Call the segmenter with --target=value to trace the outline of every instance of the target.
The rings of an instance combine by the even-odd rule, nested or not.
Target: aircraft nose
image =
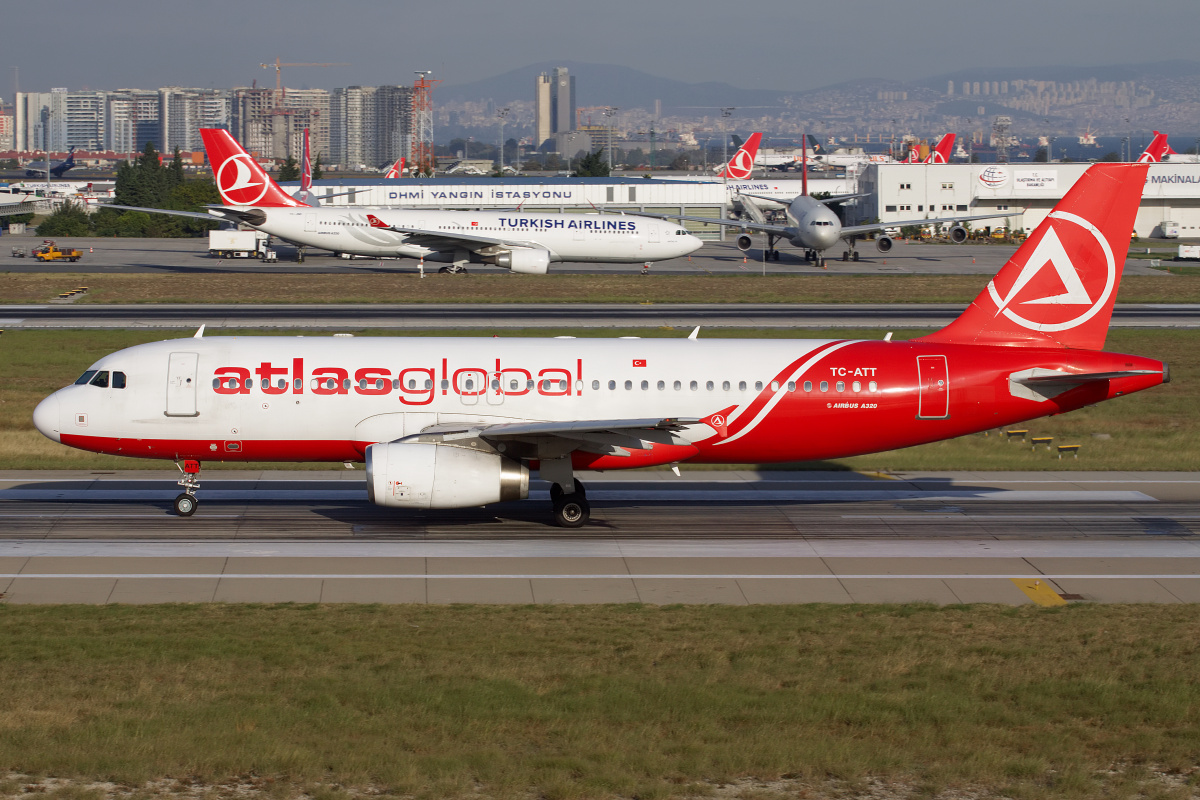
[[[688,233],[683,239],[681,255],[688,255],[703,247],[703,241],[694,235]]]
[[[61,442],[60,431],[60,399],[57,392],[40,402],[33,412],[33,421],[36,428],[46,437],[56,442]]]

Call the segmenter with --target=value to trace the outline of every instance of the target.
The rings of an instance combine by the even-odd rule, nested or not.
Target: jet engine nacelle
[[[504,501],[526,499],[529,487],[528,467],[497,454],[454,445],[422,442],[393,442],[370,445],[365,452],[368,494],[372,503],[383,506],[420,509],[473,507]]]
[[[948,234],[951,241],[960,244],[966,241],[968,237],[968,231],[964,226],[956,224],[950,228]]]
[[[752,239],[749,235],[743,234],[736,238],[736,244],[739,249],[744,252],[749,250],[753,244]]]
[[[499,253],[496,257],[496,264],[501,267],[507,268],[514,272],[530,274],[546,274],[550,261],[550,252],[543,249],[521,249]]]
[[[890,251],[893,246],[893,241],[891,237],[883,235],[876,238],[876,246],[879,251],[885,253]]]

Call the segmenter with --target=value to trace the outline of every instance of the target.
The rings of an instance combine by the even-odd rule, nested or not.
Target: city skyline
[[[36,6],[26,3],[5,11],[9,29],[24,32],[9,43],[6,96],[13,94],[13,65],[22,65],[22,91],[47,91],[55,86],[137,88],[151,72],[157,84],[210,88],[273,84],[273,70],[259,67],[279,57],[285,62],[344,63],[348,66],[287,68],[284,81],[298,88],[410,83],[414,70],[429,69],[448,86],[467,83],[537,61],[567,60],[622,64],[676,80],[695,82],[720,81],[743,87],[796,93],[851,80],[891,76],[920,80],[961,69],[1057,66],[1102,66],[1192,54],[1190,25],[1131,25],[1127,4],[1106,0],[1044,4],[1030,0],[1011,0],[999,15],[992,10],[965,10],[950,0],[914,0],[900,7],[878,0],[849,0],[837,5],[766,0],[749,10],[713,0],[697,0],[686,8],[613,0],[600,7],[520,0],[488,7],[452,0],[431,7],[399,6],[379,0],[348,0],[332,20],[328,4],[310,0],[268,0],[250,7],[228,0],[216,0],[201,7],[179,1],[112,0],[101,6],[49,0]],[[1148,0],[1137,8],[1137,20],[1187,20],[1194,5],[1184,0]],[[50,59],[38,30],[56,31],[65,26],[94,46],[52,47]],[[769,63],[771,68],[748,72],[745,63]],[[768,60],[743,58],[748,49]]]

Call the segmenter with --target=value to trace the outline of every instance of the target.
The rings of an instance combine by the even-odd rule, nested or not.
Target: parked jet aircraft
[[[396,179],[405,177],[405,157],[401,156],[387,171],[384,177],[387,179]]]
[[[754,132],[746,142],[740,144],[737,150],[731,159],[717,170],[717,177],[722,178],[740,180],[744,180],[752,176],[755,163],[762,136],[762,132]]]
[[[632,339],[209,337],[169,340],[127,348],[97,360],[72,384],[39,403],[32,418],[39,431],[56,442],[94,452],[174,461],[183,474],[174,510],[185,517],[196,511],[201,461],[366,461],[366,494],[375,505],[412,509],[469,507],[526,498],[532,469],[549,482],[555,522],[568,528],[584,525],[590,514],[585,486],[574,477],[578,470],[631,468],[682,463],[755,463],[829,459],[931,442],[1072,410],[1167,382],[1168,366],[1151,358],[1102,352],[1131,231],[1149,166],[1143,164],[1096,164],[1079,180],[961,316],[941,331],[909,341],[794,340]]]
[[[61,161],[55,162],[49,166],[49,174],[55,178],[61,178],[64,173],[75,167],[74,153],[75,147],[70,146],[67,158]],[[33,178],[47,178],[48,161],[35,161],[25,165],[26,176]]]
[[[210,219],[214,216],[245,224],[295,244],[357,255],[413,258],[437,262],[453,262],[441,272],[463,272],[468,263],[485,263],[522,273],[545,274],[551,262],[571,261],[648,264],[686,255],[700,248],[703,242],[676,224],[664,224],[643,216],[584,214],[554,214],[516,211],[494,212],[412,209],[312,208],[289,196],[224,129],[200,129],[224,206],[209,206],[210,214],[150,209],[137,210]]]
[[[856,194],[837,195],[820,199],[809,196],[807,188],[807,169],[802,171],[801,193],[790,200],[778,197],[745,192],[739,198],[741,207],[751,220],[723,220],[676,215],[656,215],[664,219],[702,221],[743,230],[735,242],[743,253],[752,247],[753,241],[746,231],[765,233],[767,237],[766,257],[777,261],[781,256],[774,246],[779,239],[786,239],[795,246],[805,249],[805,259],[823,268],[827,262],[822,253],[843,240],[847,247],[842,256],[843,261],[859,261],[859,256],[853,245],[859,235],[910,225],[951,224],[948,233],[951,240],[960,243],[966,240],[968,234],[961,222],[1000,217],[1007,214],[991,214],[942,218],[929,218],[850,226],[844,226],[830,206],[864,196]],[[786,203],[787,225],[768,224],[759,203]],[[876,246],[882,252],[891,251],[892,239],[885,235],[876,238]]]

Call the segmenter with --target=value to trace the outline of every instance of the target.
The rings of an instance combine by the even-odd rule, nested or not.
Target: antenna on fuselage
[[[687,338],[694,341],[698,338],[698,333],[700,329],[700,326],[696,326],[692,332],[691,332]]]
[[[202,338],[205,330],[206,325],[202,324],[192,338]]]

